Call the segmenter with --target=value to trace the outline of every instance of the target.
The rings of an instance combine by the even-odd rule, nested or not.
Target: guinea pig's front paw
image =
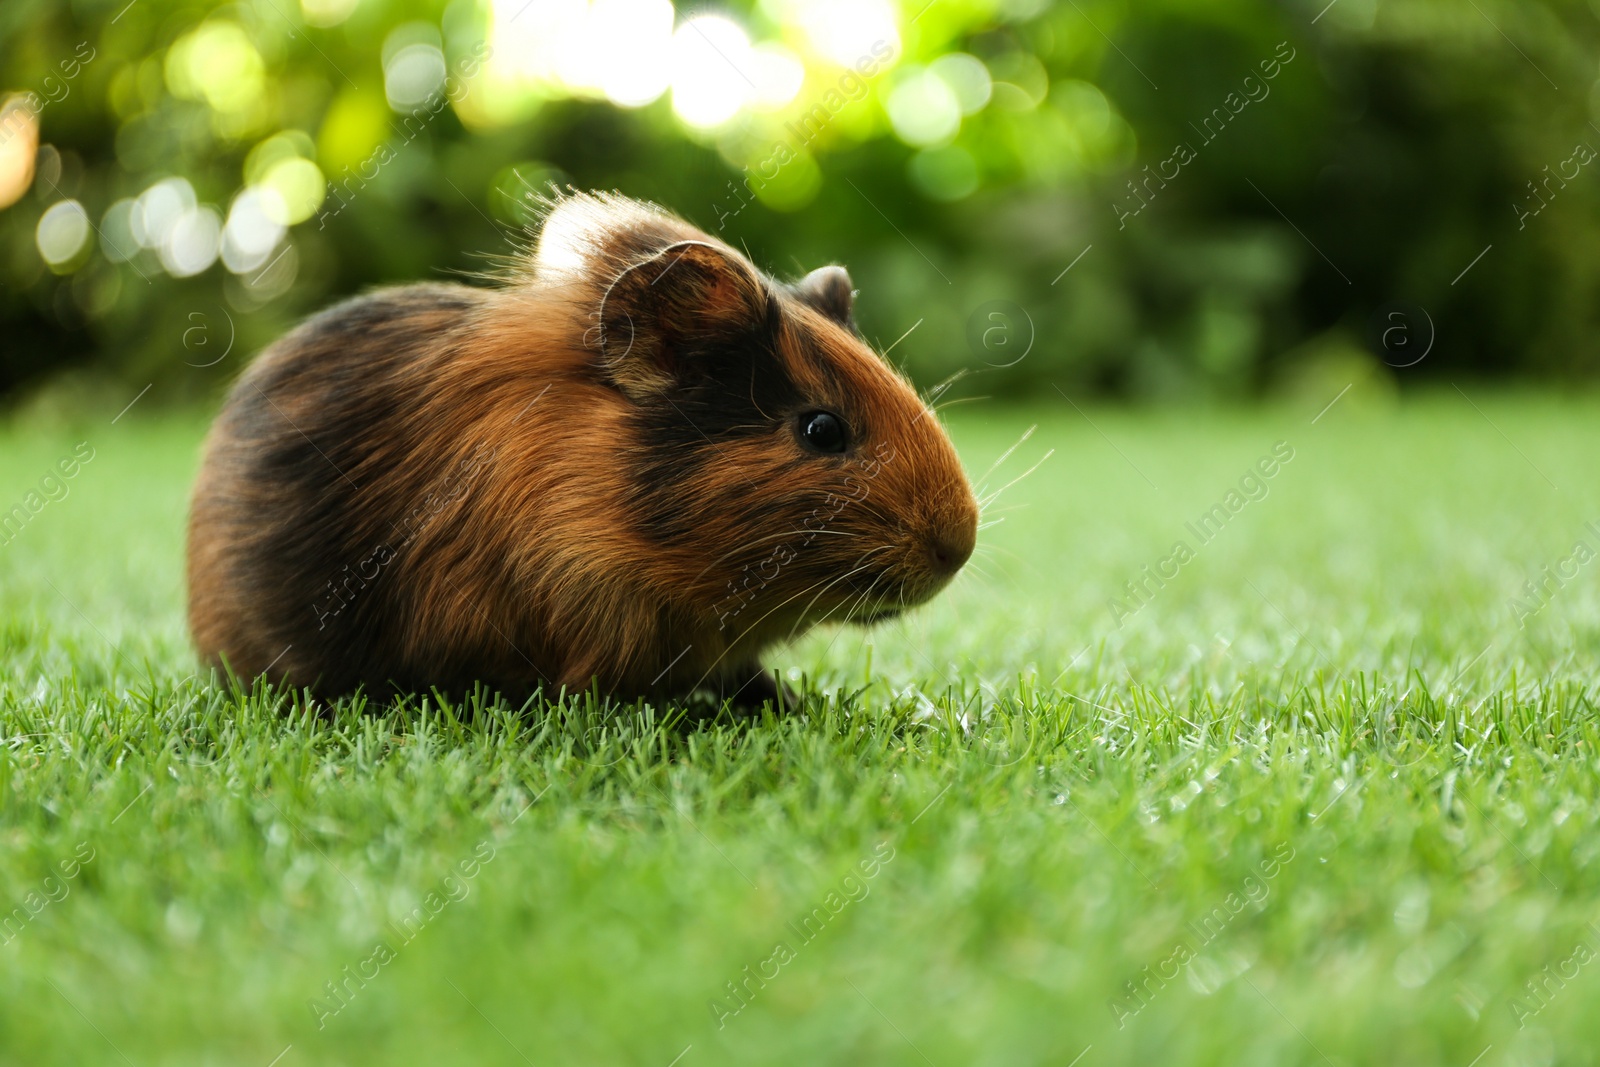
[[[753,714],[758,713],[768,703],[779,714],[797,711],[801,704],[800,695],[791,687],[779,679],[773,672],[755,665],[736,673],[722,684],[721,695],[732,707]]]

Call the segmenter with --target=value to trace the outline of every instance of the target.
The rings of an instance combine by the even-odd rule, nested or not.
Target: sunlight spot
[[[625,107],[638,107],[650,103],[666,92],[672,77],[669,62],[674,16],[673,5],[667,0],[595,0],[589,21],[595,46],[591,54],[592,72],[585,75],[612,103]]]
[[[261,266],[285,235],[287,211],[276,189],[252,187],[244,190],[233,201],[222,235],[221,256],[226,267],[235,274],[247,273]]]
[[[798,24],[812,49],[820,56],[840,66],[853,67],[860,61],[879,55],[885,47],[893,54],[900,51],[900,40],[894,6],[886,0],[790,0],[785,14]]]
[[[674,111],[688,125],[703,128],[716,127],[734,117],[756,90],[753,74],[756,66],[748,36],[740,26],[721,16],[701,16],[685,22],[674,35],[672,42],[672,86]]]
[[[34,174],[34,163],[38,145],[38,118],[22,97],[11,97],[0,106],[0,209],[10,206],[22,197],[32,185]]]
[[[948,142],[958,131],[961,120],[961,109],[957,96],[945,81],[925,68],[913,68],[904,72],[888,96],[885,106],[896,134],[906,143],[917,146],[930,146]]]
[[[343,23],[353,12],[360,0],[299,0],[303,16],[308,23],[318,27],[330,27]]]
[[[156,249],[162,246],[171,230],[181,216],[196,206],[197,200],[193,188],[185,178],[171,177],[157,182],[144,191],[129,218],[130,231],[135,241],[142,247]]]
[[[963,115],[970,115],[982,109],[990,101],[993,86],[988,70],[979,58],[969,54],[956,52],[941,56],[929,63],[929,70],[947,84],[954,94]]]
[[[222,222],[219,212],[208,204],[185,210],[176,220],[168,231],[160,249],[161,262],[170,275],[181,278],[193,276],[207,270],[218,258]]]
[[[768,43],[755,47],[751,54],[751,79],[755,82],[754,103],[764,110],[779,110],[791,103],[798,95],[804,82],[806,72],[803,63],[792,51],[780,44]]]
[[[442,50],[433,44],[413,43],[399,49],[384,64],[385,95],[391,108],[398,112],[409,112],[427,103],[445,87],[446,63]]]
[[[266,90],[265,63],[244,30],[231,21],[207,22],[179,39],[168,52],[166,63],[166,80],[174,95],[189,99],[203,99],[218,112],[242,112],[257,102]]]
[[[277,163],[268,170],[261,183],[264,188],[272,190],[277,196],[277,201],[262,201],[273,210],[281,210],[285,213],[278,221],[286,225],[292,225],[309,219],[322,203],[326,194],[326,183],[320,170],[312,161],[294,156]]]
[[[36,227],[36,243],[41,256],[52,269],[63,271],[72,269],[75,260],[87,244],[90,230],[88,217],[82,205],[76,200],[65,200],[54,204],[43,213]]]

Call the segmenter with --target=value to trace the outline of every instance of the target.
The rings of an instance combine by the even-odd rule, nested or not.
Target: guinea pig
[[[734,249],[654,206],[607,194],[570,194],[551,201],[537,239],[496,288],[423,283],[379,290],[328,308],[267,348],[234,383],[205,443],[188,525],[189,622],[201,659],[244,680],[260,677],[325,696],[470,689],[479,683],[510,697],[594,688],[620,699],[676,699],[703,690],[747,707],[780,700],[782,686],[761,665],[761,653],[827,619],[869,624],[926,601],[949,582],[973,551],[979,510],[955,451],[932,411],[853,327],[851,280],[840,266],[823,267],[788,285],[766,277]]]

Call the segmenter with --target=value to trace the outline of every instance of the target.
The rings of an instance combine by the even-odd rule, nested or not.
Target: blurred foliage
[[[884,346],[921,323],[894,351],[925,384],[964,369],[986,372],[973,389],[989,395],[1048,389],[1154,399],[1248,396],[1335,368],[1420,363],[1392,372],[1409,379],[1513,373],[1572,380],[1600,373],[1600,227],[1596,221],[1597,12],[1582,1],[1310,0],[1306,2],[1031,0],[774,0],[676,12],[661,0],[5,0],[0,18],[0,280],[0,395],[64,375],[162,385],[166,398],[212,393],[247,356],[309,310],[373,284],[490,271],[522,245],[534,191],[553,183],[618,190],[669,206],[785,276],[834,260],[852,268],[864,333]]]

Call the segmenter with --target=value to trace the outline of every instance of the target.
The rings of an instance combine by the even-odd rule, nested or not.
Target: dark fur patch
[[[754,327],[746,337],[696,346],[680,356],[681,377],[674,387],[639,407],[635,419],[643,449],[634,466],[638,508],[645,529],[665,545],[683,541],[704,517],[685,511],[681,489],[703,468],[726,458],[725,448],[741,440],[765,438],[787,431],[787,423],[807,401],[789,374],[786,361],[779,351],[780,299],[772,299],[767,320]],[[759,514],[770,513],[770,504],[747,505]]]
[[[261,362],[239,382],[218,426],[235,491],[207,503],[239,545],[230,579],[265,626],[265,636],[285,647],[315,639],[319,677],[300,679],[335,692],[390,679],[402,666],[388,655],[405,623],[405,590],[388,563],[370,578],[362,575],[364,563],[383,551],[398,552],[394,523],[374,510],[389,456],[414,455],[420,428],[407,432],[405,409],[421,401],[399,382],[448,354],[437,333],[418,320],[457,320],[476,305],[471,289],[420,286],[353,299],[314,317],[287,340],[296,350],[292,359]],[[312,648],[285,656],[304,663]],[[292,521],[262,521],[264,516],[292,516]],[[350,359],[351,346],[358,345],[362,358]]]

